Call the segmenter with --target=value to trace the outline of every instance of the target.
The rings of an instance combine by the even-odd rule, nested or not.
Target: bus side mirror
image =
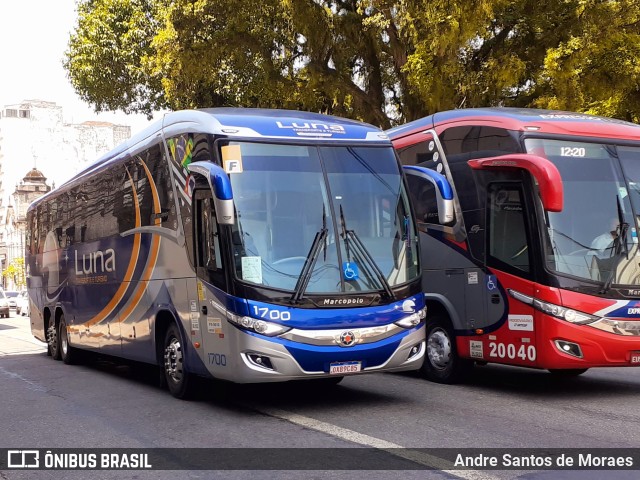
[[[405,174],[416,176],[433,184],[435,188],[438,212],[439,223],[446,226],[451,225],[455,222],[453,195],[453,191],[446,177],[435,171],[423,167],[413,166],[403,166]]]
[[[543,207],[546,211],[555,212],[560,212],[563,208],[563,188],[561,176],[557,168],[552,162],[545,158],[539,156],[528,154],[510,154],[502,156],[470,160],[467,162],[470,167],[477,170],[494,169],[522,169],[527,171],[534,177],[538,184]]]
[[[231,225],[235,223],[234,205],[232,189],[230,179],[221,167],[211,162],[201,161],[190,163],[187,168],[191,172],[201,174],[207,179],[212,192],[216,214],[217,222],[222,225]]]

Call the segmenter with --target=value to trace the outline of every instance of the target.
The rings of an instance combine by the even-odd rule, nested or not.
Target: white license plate
[[[346,362],[334,363],[330,364],[330,368],[329,373],[332,374],[344,374],[360,372],[361,370],[361,361],[354,361],[352,362]]]

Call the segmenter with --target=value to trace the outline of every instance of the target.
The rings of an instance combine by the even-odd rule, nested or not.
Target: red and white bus
[[[613,119],[574,113],[528,109],[486,108],[442,112],[387,131],[408,173],[410,193],[419,225],[423,256],[422,268],[429,312],[427,350],[423,371],[429,379],[447,384],[462,380],[474,364],[490,362],[545,369],[557,374],[578,375],[593,367],[640,365],[640,253],[638,245],[638,216],[640,212],[640,126]]]

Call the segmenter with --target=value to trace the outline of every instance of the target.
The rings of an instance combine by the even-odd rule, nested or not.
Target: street
[[[152,369],[137,365],[119,363],[91,355],[80,365],[69,366],[47,357],[45,346],[31,337],[28,318],[16,316],[12,310],[11,318],[0,320],[0,408],[2,448],[267,448],[480,448],[637,448],[640,444],[640,411],[636,403],[640,390],[640,369],[596,369],[574,379],[557,379],[546,372],[498,366],[477,367],[473,379],[465,385],[448,386],[431,383],[414,374],[378,374],[347,378],[337,387],[320,390],[305,384],[231,385],[204,381],[198,398],[188,402],[177,400],[156,386]],[[88,472],[52,471],[24,472],[17,470],[0,471],[0,479],[51,478],[344,478],[465,478],[469,479],[512,478],[636,478],[637,471],[519,471],[432,470],[392,472],[344,472],[333,467],[323,471],[180,471],[129,472],[97,471]]]

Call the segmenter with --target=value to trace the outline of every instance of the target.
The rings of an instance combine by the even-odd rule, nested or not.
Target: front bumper
[[[335,363],[359,362],[361,371],[347,374],[354,375],[375,372],[392,372],[416,370],[423,364],[425,349],[425,332],[424,323],[415,328],[376,342],[356,345],[352,347],[324,346],[306,344],[278,338],[271,338],[238,330],[238,347],[233,371],[217,372],[213,375],[221,379],[221,374],[229,380],[239,383],[281,382],[286,381],[341,376],[346,373],[329,374],[330,364]],[[258,357],[269,361],[256,362]]]

